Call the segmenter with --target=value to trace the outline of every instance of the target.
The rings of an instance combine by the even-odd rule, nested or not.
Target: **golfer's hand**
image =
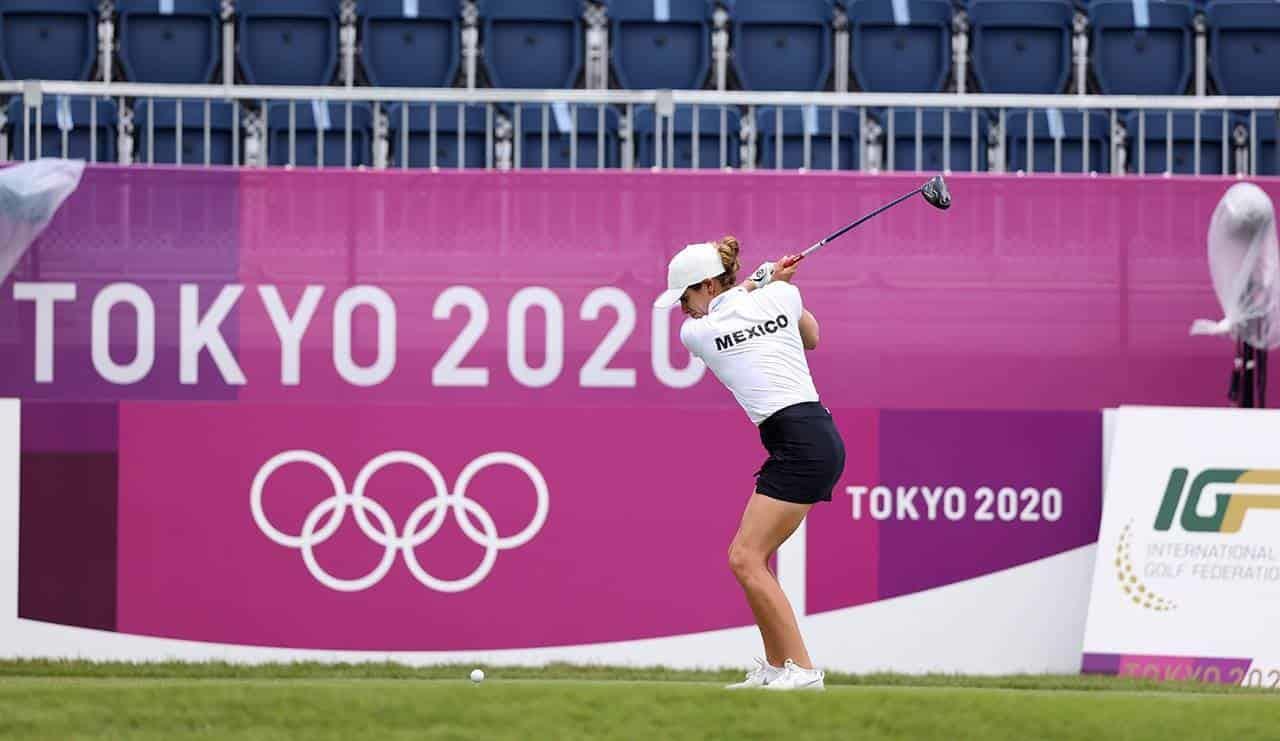
[[[752,273],[748,280],[749,283],[748,290],[762,287],[768,284],[772,278],[775,266],[773,262],[765,262]]]
[[[787,255],[775,263],[774,271],[770,280],[777,281],[791,282],[799,266],[799,257],[795,255]]]

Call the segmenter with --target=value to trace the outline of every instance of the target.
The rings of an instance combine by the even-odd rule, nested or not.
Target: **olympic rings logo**
[[[307,569],[321,584],[336,591],[357,592],[376,585],[389,571],[400,552],[409,570],[422,585],[437,591],[451,593],[466,591],[484,580],[493,567],[499,551],[520,547],[531,540],[544,525],[549,507],[549,492],[542,474],[529,460],[512,452],[493,452],[478,457],[462,469],[452,493],[438,469],[427,459],[406,451],[387,452],[372,459],[360,471],[349,493],[339,470],[324,457],[309,450],[290,450],[275,455],[262,466],[253,480],[250,495],[253,520],[265,536],[281,546],[300,551]],[[465,495],[469,484],[480,471],[492,465],[509,465],[522,471],[533,484],[537,500],[536,510],[530,523],[515,535],[500,537],[489,511]],[[263,492],[269,479],[279,468],[296,463],[310,464],[326,475],[333,487],[333,495],[315,506],[305,518],[299,535],[282,533],[266,517],[263,506]],[[470,575],[456,580],[439,579],[424,570],[413,550],[430,540],[443,527],[446,511],[451,511],[463,534],[486,550],[482,561]],[[315,548],[333,536],[345,519],[350,508],[363,535],[386,550],[377,566],[367,575],[354,579],[342,579],[325,572],[316,559]],[[384,507],[364,494],[371,479],[382,469],[397,464],[410,466],[423,473],[434,487],[435,496],[415,507],[400,533]]]

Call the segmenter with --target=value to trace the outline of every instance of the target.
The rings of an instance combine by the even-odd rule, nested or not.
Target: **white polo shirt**
[[[776,281],[749,293],[740,285],[711,300],[708,316],[687,319],[680,328],[681,341],[690,352],[704,361],[714,374],[732,393],[754,424],[758,425],[778,410],[795,404],[819,400],[809,369],[799,330],[803,306],[799,290],[788,282]]]

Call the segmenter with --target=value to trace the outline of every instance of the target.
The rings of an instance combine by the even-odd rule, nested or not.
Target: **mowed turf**
[[[606,675],[608,668],[553,667],[544,678],[502,679],[504,671],[516,676],[536,675],[539,670],[489,668],[490,678],[477,687],[464,679],[430,679],[434,672],[404,668],[399,678],[363,678],[317,667],[309,677],[300,669],[226,667],[222,679],[211,667],[192,666],[203,678],[182,677],[181,665],[168,665],[168,676],[139,677],[158,667],[138,667],[137,676],[129,676],[128,666],[0,664],[0,737],[31,739],[346,739],[350,738],[479,739],[789,738],[1085,739],[1280,738],[1280,696],[1267,692],[1182,685],[1152,688],[1124,680],[1081,679],[1082,689],[1009,689],[1006,685],[1069,685],[1073,678],[940,678],[904,678],[893,686],[838,684],[821,693],[726,692],[720,686],[721,674],[660,672],[667,680],[550,678]],[[232,672],[259,676],[225,677]],[[636,672],[613,670],[618,677]],[[367,666],[349,672],[372,672]]]
[[[864,738],[1085,739],[1272,738],[1280,723],[1280,703],[1270,697],[1228,695],[1095,693],[1055,691],[895,687],[834,687],[823,693],[730,693],[708,684],[499,680],[474,687],[463,681],[421,680],[161,680],[7,679],[0,683],[0,735],[28,739],[255,739],[458,738],[507,739],[762,738]]]

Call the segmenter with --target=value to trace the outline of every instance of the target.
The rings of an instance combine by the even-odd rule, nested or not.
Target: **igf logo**
[[[1196,476],[1186,494],[1180,520],[1183,529],[1192,532],[1234,533],[1240,531],[1246,512],[1251,509],[1280,509],[1280,470],[1268,469],[1205,469]],[[1155,531],[1166,531],[1170,529],[1186,484],[1188,469],[1178,468],[1172,470],[1155,523]],[[1216,498],[1212,514],[1202,515],[1197,512],[1201,497],[1214,494]]]

